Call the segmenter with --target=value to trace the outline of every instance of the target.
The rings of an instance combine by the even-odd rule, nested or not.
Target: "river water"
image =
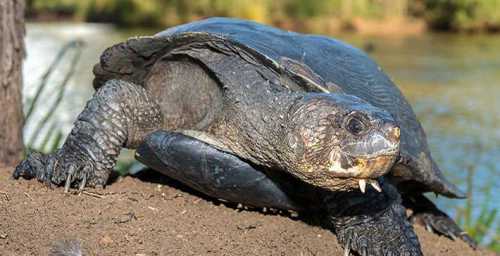
[[[348,34],[340,34],[334,36],[358,47],[370,49],[370,54],[384,69],[400,88],[412,105],[427,134],[433,156],[450,180],[457,184],[465,191],[470,187],[472,195],[473,215],[478,216],[482,207],[490,210],[500,208],[500,201],[497,196],[500,192],[500,163],[500,50],[500,35],[458,35],[428,34],[411,37],[370,37]],[[51,122],[66,135],[70,131],[72,122],[92,93],[92,67],[96,63],[101,52],[106,48],[131,36],[151,34],[155,31],[119,31],[108,25],[60,23],[44,24],[27,24],[26,46],[27,56],[24,66],[25,85],[23,91],[25,99],[33,97],[42,75],[48,67],[61,47],[70,40],[81,39],[86,43],[75,74],[70,81],[63,101]],[[25,132],[25,140],[29,139],[37,122],[53,100],[57,85],[69,66],[69,58],[65,58],[63,62],[49,80],[48,87],[32,119],[27,125]],[[456,218],[462,215],[466,200],[449,200],[441,197],[436,199],[439,205]],[[38,140],[34,145],[42,143]]]

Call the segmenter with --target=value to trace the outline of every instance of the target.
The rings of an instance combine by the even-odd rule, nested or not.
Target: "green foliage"
[[[144,26],[163,27],[177,24],[208,16],[223,16],[244,18],[266,23],[276,23],[280,22],[295,23],[299,21],[316,20],[329,20],[333,19],[349,21],[357,17],[369,19],[380,19],[390,17],[401,17],[424,18],[432,28],[446,30],[500,29],[500,0],[326,0],[320,1],[298,0],[200,0],[196,1],[186,0],[29,0],[27,6],[29,16],[41,13],[70,16],[78,20],[97,22],[110,22],[122,26]]]
[[[431,26],[438,29],[449,30],[466,30],[489,29],[500,29],[500,0],[426,0],[425,3],[426,10],[425,17]]]
[[[472,211],[472,206],[468,203],[467,205],[458,216],[457,223],[463,226],[465,231],[479,243],[486,245],[491,248],[495,247],[495,243],[498,241],[492,240],[490,236],[494,236],[498,237],[500,235],[497,231],[495,234],[495,225],[500,223],[496,223],[498,215],[498,209],[490,209],[488,202],[490,201],[491,197],[483,201],[478,217],[474,218],[471,213]],[[500,227],[496,226],[496,230]],[[470,197],[468,200],[471,201]],[[491,240],[489,242],[486,240]]]
[[[291,22],[313,18],[318,19],[333,19],[337,18],[350,19],[355,17],[380,18],[406,15],[409,0],[328,0],[320,1],[298,0],[200,0],[196,1],[184,0],[31,0],[28,4],[28,13],[32,13],[57,12],[63,10],[77,19],[88,21],[111,22],[123,26],[169,26],[208,16],[221,16],[245,18],[265,23],[274,23],[282,21]]]
[[[115,168],[114,168],[116,172],[118,172],[120,176],[126,176],[129,172],[129,171],[134,165],[135,161],[128,159],[130,160],[125,160],[117,161]]]
[[[479,156],[469,160],[464,159],[463,165],[467,167],[466,185],[467,193],[467,199],[465,206],[457,209],[457,215],[455,218],[456,222],[478,243],[498,252],[500,252],[499,237],[500,239],[500,219],[498,219],[498,209],[492,208],[490,203],[494,198],[491,193],[492,184],[486,186],[484,193],[486,196],[481,202],[479,215],[473,216],[474,200],[473,188],[475,187],[474,180],[476,170],[475,167],[475,162],[480,161]],[[480,143],[474,143],[468,147],[471,152],[482,152]]]
[[[498,221],[496,231],[491,242],[487,245],[488,248],[496,252],[500,253],[500,221]]]
[[[88,4],[83,18],[88,21],[97,22],[112,22],[122,26],[159,26],[163,15],[164,15],[164,5],[162,1],[148,0],[123,0],[119,1],[101,0],[87,0]]]
[[[391,17],[422,17],[429,23],[432,28],[450,30],[500,29],[500,0],[326,0],[320,1],[298,0],[200,0],[196,1],[186,0],[29,0],[27,6],[28,14],[47,13],[70,16],[78,20],[101,22],[110,22],[123,26],[170,26],[203,17],[214,16],[225,16],[246,18],[266,23],[289,22],[295,22],[308,19],[339,19],[348,21],[356,17],[371,19],[377,19]]]

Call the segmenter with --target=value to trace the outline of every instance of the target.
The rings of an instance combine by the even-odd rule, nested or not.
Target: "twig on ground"
[[[82,194],[89,196],[90,196],[101,199],[105,198],[105,195],[103,195],[96,193],[85,191],[81,191],[81,195]]]
[[[24,195],[29,198],[29,199],[33,201],[33,198],[26,192],[24,192]]]

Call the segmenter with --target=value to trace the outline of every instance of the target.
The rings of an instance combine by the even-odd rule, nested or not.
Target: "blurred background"
[[[105,48],[133,36],[153,34],[167,27],[212,16],[225,16],[249,19],[290,30],[332,36],[363,49],[381,65],[410,101],[427,134],[432,153],[448,178],[469,194],[468,200],[452,200],[428,195],[484,246],[500,252],[500,218],[497,213],[499,207],[500,179],[500,61],[500,0],[330,0],[320,1],[298,0],[254,0],[250,1],[206,0],[191,1],[183,0],[27,0],[27,34],[26,41],[27,57],[24,64],[24,107],[27,118],[24,134],[28,148],[49,152],[60,146],[71,129],[72,123],[92,93],[92,68]],[[131,152],[125,152],[117,166],[122,173],[141,168],[134,162]]]

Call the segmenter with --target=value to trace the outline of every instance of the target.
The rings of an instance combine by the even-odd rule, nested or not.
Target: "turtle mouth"
[[[324,189],[337,192],[340,191],[356,191],[359,189],[360,192],[364,194],[370,187],[378,192],[382,192],[382,187],[376,178],[358,178],[352,177],[348,178],[330,177],[325,177],[321,175],[318,177],[309,177],[303,181],[305,181],[314,186],[320,187]]]
[[[328,169],[328,172],[337,178],[344,179],[346,183],[352,188],[359,188],[362,193],[365,193],[367,185],[373,187],[376,191],[381,192],[382,190],[377,180],[377,178],[382,176],[388,172],[394,164],[397,158],[397,154],[386,154],[368,158],[362,157],[353,157],[348,155],[344,155],[330,162]]]
[[[343,154],[338,158],[331,158],[330,163],[327,169],[329,172],[340,178],[347,178],[370,179],[378,178],[388,172],[397,159],[397,155],[395,154],[380,155],[375,157],[371,157],[367,158],[363,157],[355,157]]]
[[[379,156],[377,159],[370,159],[374,161],[358,161],[357,165],[345,169],[341,167],[338,161],[322,168],[317,168],[311,167],[305,172],[299,172],[299,178],[315,186],[321,187],[328,190],[337,191],[348,191],[359,190],[363,193],[367,192],[367,188],[371,187],[378,192],[382,192],[382,188],[377,180],[380,177],[389,172],[396,158],[395,156]]]

